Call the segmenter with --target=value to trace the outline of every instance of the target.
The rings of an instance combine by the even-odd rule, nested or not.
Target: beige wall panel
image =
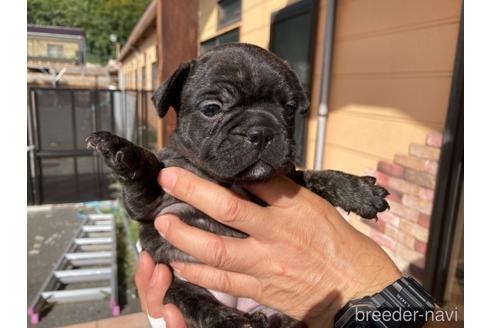
[[[366,156],[362,153],[353,151],[339,147],[335,146],[331,146],[325,150],[325,155],[324,164],[325,168],[341,171],[357,175],[364,175],[368,168],[372,168],[376,167],[377,162],[377,158]]]
[[[334,51],[334,65],[333,73],[337,75],[342,74],[377,74],[414,73],[423,74],[427,72],[451,72],[455,57],[448,55],[455,52],[458,27],[458,19],[452,23],[398,33],[346,41],[335,42]]]
[[[200,42],[204,41],[216,35],[217,29],[218,12],[217,1],[215,0],[199,0],[199,25],[198,38]]]
[[[242,3],[242,10],[246,11],[249,10],[253,9],[255,7],[260,6],[265,2],[267,2],[264,0],[243,0]]]
[[[381,159],[392,160],[395,153],[408,153],[409,142],[417,142],[424,143],[426,134],[431,129],[426,125],[419,122],[407,121],[391,121],[381,120],[373,116],[362,117],[352,116],[341,112],[337,114],[330,114],[328,120],[325,147],[325,151],[333,146],[342,147],[345,149],[360,153],[367,157]],[[338,163],[338,159],[334,158],[331,163]]]
[[[270,30],[269,25],[271,12],[268,11],[267,6],[272,2],[267,0],[260,2],[256,5],[245,8],[245,3],[243,6],[241,16],[242,29],[246,32],[259,29],[265,29],[268,23],[268,31]]]
[[[269,38],[269,34],[265,33],[265,31],[261,30],[253,30],[248,32],[244,32],[241,28],[240,35],[240,40],[241,42],[254,44],[264,48],[268,48]]]
[[[390,0],[379,1],[367,0],[340,1],[337,12],[337,21],[333,62],[332,87],[325,148],[325,167],[348,170],[359,175],[369,168],[375,168],[378,159],[392,159],[395,153],[407,152],[409,143],[423,141],[427,131],[433,129],[441,130],[444,124],[448,103],[461,7],[461,0],[420,0],[416,1]],[[312,108],[308,125],[307,168],[313,167],[316,128],[316,111],[319,97],[317,91],[312,98]],[[315,74],[314,82],[319,84],[319,76]]]
[[[377,120],[395,121],[402,120],[420,122],[432,128],[442,128],[444,125],[451,83],[451,76],[428,78],[390,78],[386,77],[361,79],[362,78],[342,78],[333,80],[330,107],[330,113],[337,113],[342,112],[353,117],[360,116],[370,116]]]
[[[298,2],[300,0],[273,0],[255,1],[251,2],[246,0],[247,1],[243,1],[241,25],[241,31],[240,29],[241,36],[240,41],[255,44],[268,49],[270,33],[271,14],[291,4]]]
[[[338,6],[337,27],[339,31],[336,38],[347,38],[365,36],[373,34],[383,34],[394,33],[406,29],[414,29],[418,26],[432,24],[440,24],[449,19],[457,20],[460,15],[462,0],[354,0],[346,1],[338,1]]]

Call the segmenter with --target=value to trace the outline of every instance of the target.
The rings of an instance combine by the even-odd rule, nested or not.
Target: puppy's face
[[[165,115],[169,106],[173,106],[177,113],[177,126],[174,141],[180,152],[195,165],[220,181],[238,183],[263,181],[278,173],[283,173],[294,167],[295,146],[293,136],[295,111],[306,110],[308,102],[295,73],[280,59],[268,51],[252,45],[242,44],[230,44],[213,49],[196,59],[181,65],[171,78],[154,93],[154,101],[161,117]]]

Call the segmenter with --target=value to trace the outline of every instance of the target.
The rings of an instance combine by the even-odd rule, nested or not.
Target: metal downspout
[[[326,24],[324,38],[323,42],[324,46],[322,73],[322,79],[320,87],[320,98],[318,107],[317,124],[317,129],[315,149],[314,170],[321,170],[323,166],[324,152],[324,148],[328,111],[328,98],[330,90],[330,80],[332,59],[334,27],[336,0],[328,0],[326,15]]]

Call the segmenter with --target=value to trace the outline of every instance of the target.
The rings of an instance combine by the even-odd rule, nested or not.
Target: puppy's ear
[[[171,105],[177,112],[179,108],[182,88],[193,66],[194,66],[195,60],[191,60],[180,65],[170,78],[163,83],[158,89],[153,92],[152,100],[157,110],[160,118],[164,117],[168,110]]]
[[[304,94],[301,101],[300,108],[300,113],[304,115],[308,113],[310,109],[310,102],[308,98],[305,93]]]

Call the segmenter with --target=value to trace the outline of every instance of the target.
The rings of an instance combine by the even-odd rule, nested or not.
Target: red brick
[[[430,216],[425,214],[421,213],[418,218],[418,219],[417,223],[425,228],[429,228],[430,226]]]
[[[419,190],[420,187],[412,183],[399,178],[393,177],[389,177],[387,180],[387,185],[388,187],[401,193],[410,194],[418,194]]]
[[[432,175],[436,176],[438,172],[438,162],[434,161],[428,161],[426,164],[426,166],[425,171],[431,174]]]
[[[412,221],[402,219],[400,222],[399,229],[407,233],[424,242],[427,242],[429,234],[429,229],[424,227],[420,225],[415,222],[410,222]]]
[[[391,225],[387,225],[385,229],[385,234],[394,240],[398,243],[404,244],[406,246],[413,249],[415,244],[415,237],[400,229]]]
[[[396,215],[394,214],[390,211],[385,211],[383,212],[378,214],[379,221],[382,221],[387,224],[397,227],[399,226],[400,218]]]
[[[402,166],[403,167],[413,169],[413,170],[426,172],[435,176],[437,173],[437,166],[438,168],[437,162],[431,160],[418,158],[419,157],[397,154],[396,154],[394,158],[394,162]]]
[[[412,208],[416,209],[425,214],[430,215],[432,211],[432,202],[427,200],[424,200],[418,197],[416,197],[412,195],[403,195],[402,200],[402,204],[411,208]]]
[[[388,177],[387,183],[388,184],[384,186],[390,193],[395,195],[387,198],[396,201],[401,202],[401,198],[402,194],[408,194],[412,195],[417,196],[422,199],[432,201],[434,196],[434,191],[430,189],[421,187],[413,183],[404,180],[399,178],[392,177]]]
[[[424,188],[419,188],[419,190],[417,194],[418,197],[424,200],[432,201],[434,197],[434,191],[430,189]]]
[[[426,144],[429,146],[436,147],[440,148],[442,146],[443,138],[442,133],[440,133],[436,131],[432,131],[428,133],[426,139]]]
[[[394,251],[396,247],[396,243],[393,239],[386,235],[382,233],[375,230],[372,230],[369,236],[380,245],[383,246],[392,251]]]
[[[362,222],[368,225],[374,229],[380,232],[384,232],[385,230],[385,222],[381,220],[378,219],[377,221],[373,219],[370,220],[364,219]]]
[[[385,198],[399,203],[401,203],[401,199],[402,195],[401,193],[389,187],[385,186],[385,187],[389,193],[389,195]]]
[[[413,248],[410,248],[402,244],[397,244],[395,251],[395,253],[399,256],[400,256],[410,262],[415,262],[420,260],[424,257],[423,256],[422,254],[417,252]]]
[[[381,172],[388,175],[396,177],[403,177],[404,173],[404,168],[399,165],[385,161],[379,161],[378,163],[377,170]]]
[[[418,252],[422,254],[424,254],[426,253],[427,243],[425,243],[417,239],[415,239],[415,242],[414,249]]]
[[[388,186],[388,179],[391,178],[387,175],[382,173],[383,172],[376,171],[374,172],[373,172],[372,176],[376,178],[376,184],[382,186]]]
[[[421,172],[410,169],[405,169],[404,178],[408,181],[418,185],[424,187],[431,189],[435,189],[436,180],[435,176],[425,172]]]
[[[409,154],[416,157],[424,159],[428,159],[434,161],[438,161],[440,156],[440,149],[438,148],[428,146],[424,145],[415,144],[411,144],[409,148]]]
[[[388,201],[388,202],[390,206],[390,212],[400,217],[402,217],[414,222],[417,222],[419,215],[420,214],[418,210],[411,208],[408,207],[402,204],[389,200]]]

